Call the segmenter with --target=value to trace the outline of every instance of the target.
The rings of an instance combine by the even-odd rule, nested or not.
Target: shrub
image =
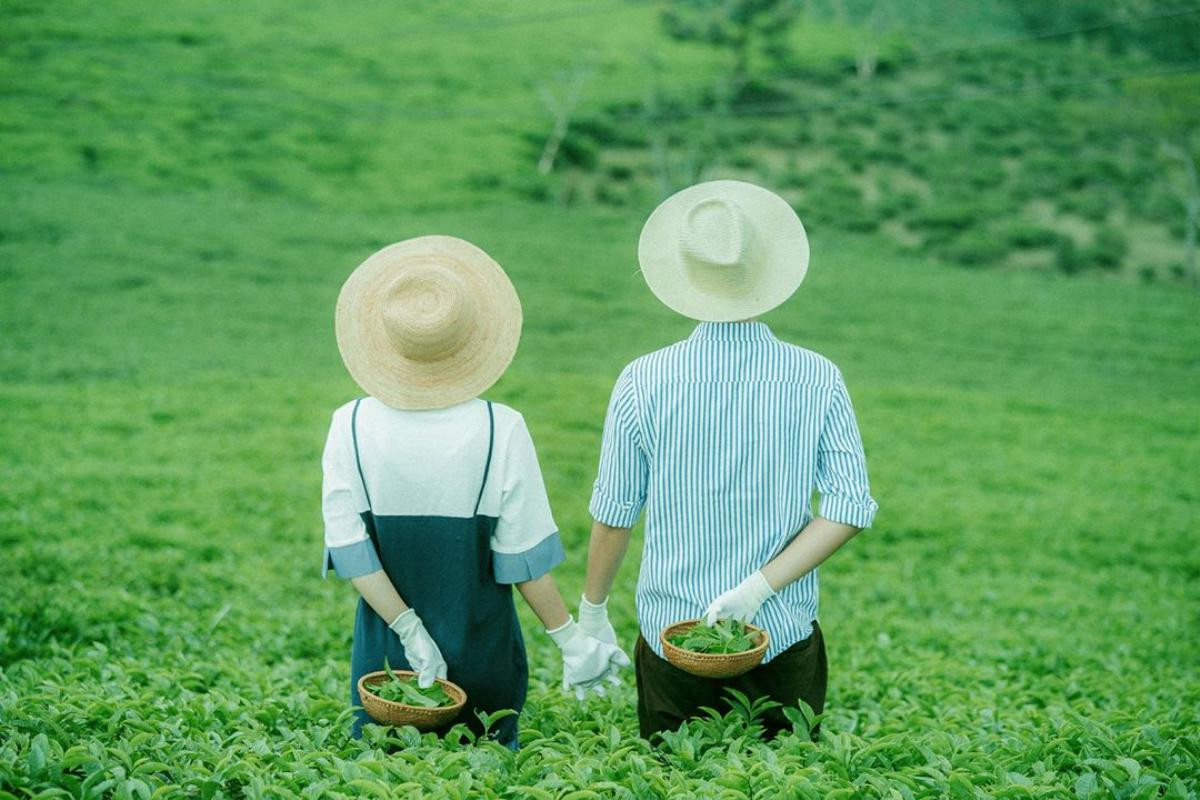
[[[594,188],[594,198],[599,202],[605,205],[614,206],[622,206],[626,204],[628,200],[627,194],[611,183],[602,179]]]
[[[1061,190],[1063,183],[1060,171],[1060,159],[1044,154],[1030,156],[1024,160],[1018,175],[1018,181],[1027,191],[1032,196],[1053,195]]]
[[[1007,173],[1001,164],[996,160],[964,158],[964,166],[959,175],[962,183],[976,189],[986,189],[998,187],[1006,181]]]
[[[1007,252],[1007,247],[994,235],[985,231],[971,231],[943,245],[937,249],[938,254],[947,259],[967,266],[981,266],[993,264],[1003,259]]]
[[[546,177],[530,173],[524,173],[510,181],[511,190],[519,197],[538,202],[546,202],[552,198],[553,192],[550,182]]]
[[[1065,235],[1060,235],[1055,244],[1054,264],[1056,269],[1066,274],[1074,274],[1080,270],[1081,264],[1077,248],[1073,239]]]
[[[980,217],[976,208],[967,202],[959,200],[940,200],[919,209],[907,220],[910,227],[935,235],[951,234],[971,229],[978,224]]]
[[[1097,231],[1092,245],[1089,249],[1089,262],[1107,270],[1115,270],[1119,268],[1129,249],[1129,242],[1127,236],[1120,230],[1114,227],[1102,227]]]
[[[816,174],[805,188],[811,207],[810,216],[838,228],[859,231],[872,231],[878,226],[878,213],[865,203],[860,190],[837,173],[826,171]]]
[[[866,149],[865,156],[871,161],[877,164],[894,164],[899,165],[904,164],[907,158],[906,148],[900,141],[881,139],[880,143]]]
[[[881,198],[878,204],[878,210],[882,216],[887,217],[896,216],[913,210],[919,207],[921,203],[921,196],[912,190],[894,190],[890,187],[885,186],[881,188]]]
[[[621,182],[629,180],[634,176],[635,172],[634,168],[628,164],[618,163],[612,163],[607,166],[605,172],[609,178],[615,181]]]
[[[741,169],[754,169],[760,164],[753,154],[744,149],[733,152],[728,158],[728,165]]]
[[[732,99],[732,103],[735,108],[742,108],[760,106],[766,106],[785,103],[792,98],[789,92],[780,87],[758,79],[752,79],[741,87]]]
[[[636,122],[628,120],[617,120],[597,115],[593,115],[572,120],[570,128],[575,135],[590,140],[599,145],[612,147],[614,146],[639,147],[647,144],[647,139],[641,125]]]
[[[811,144],[814,141],[814,137],[810,125],[803,123],[798,125],[793,129],[792,136],[792,143],[799,145]]]
[[[1058,234],[1052,229],[1039,225],[1023,222],[1013,222],[1001,228],[1001,236],[1009,246],[1020,249],[1031,249],[1051,246],[1055,244]]]
[[[1058,199],[1059,207],[1064,211],[1077,214],[1090,221],[1100,222],[1106,219],[1110,210],[1110,204],[1109,199],[1099,192],[1091,191],[1081,191],[1077,192],[1065,192]]]
[[[557,164],[574,166],[584,169],[590,169],[595,166],[598,158],[598,149],[591,140],[579,135],[568,134],[563,140],[560,145],[557,157]]]

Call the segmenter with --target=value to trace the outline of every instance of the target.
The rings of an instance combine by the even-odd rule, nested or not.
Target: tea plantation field
[[[427,71],[404,86],[371,71],[387,60],[353,43],[390,36],[382,3],[353,18],[336,9],[259,1],[235,13],[222,3],[168,4],[149,16],[135,4],[5,4],[0,119],[0,685],[0,797],[725,798],[1200,797],[1200,480],[1200,299],[1183,288],[1025,270],[964,270],[877,232],[813,225],[811,273],[795,299],[765,318],[779,336],[826,354],[841,366],[854,397],[880,510],[876,523],[823,567],[822,623],[830,646],[831,693],[819,743],[789,735],[763,743],[745,709],[693,724],[656,747],[638,737],[631,673],[620,689],[582,704],[557,689],[557,651],[522,605],[532,674],[519,751],[385,728],[351,741],[345,704],[354,590],[342,580],[320,580],[319,457],[331,410],[357,394],[332,341],[332,304],[347,272],[381,244],[433,231],[473,239],[506,266],[525,304],[525,333],[513,367],[488,395],[523,411],[533,433],[569,559],[555,574],[568,599],[582,590],[590,492],[607,394],[623,363],[688,334],[692,325],[657,304],[636,271],[636,236],[653,203],[547,205],[470,178],[485,162],[506,175],[528,167],[505,124],[461,118],[402,123],[390,92],[414,102],[454,91],[463,102],[511,100],[520,93],[490,72],[473,84],[466,63],[537,69],[589,41],[609,55],[651,36],[636,6],[630,17],[562,16],[550,2],[505,9],[544,18],[545,48],[528,48],[529,27],[446,31],[439,6],[414,2]],[[615,587],[612,612],[623,643],[633,644],[636,545]],[[696,51],[664,44],[671,68],[695,79],[708,65]],[[612,57],[611,99],[636,91],[636,65]]]

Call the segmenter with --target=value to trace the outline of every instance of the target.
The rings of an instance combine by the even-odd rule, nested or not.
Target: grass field
[[[416,122],[411,147],[397,128],[386,151],[373,150],[373,127],[398,118],[346,120],[360,102],[388,103],[368,64],[388,61],[377,53],[308,81],[291,60],[323,46],[353,55],[359,30],[387,31],[388,10],[375,4],[351,25],[340,13],[263,2],[233,17],[222,4],[175,5],[146,19],[135,4],[58,9],[15,3],[3,7],[5,91],[0,97],[0,542],[7,570],[0,584],[0,797],[57,797],[760,798],[789,797],[1196,797],[1200,791],[1200,546],[1194,533],[1200,499],[1200,332],[1197,296],[1171,286],[1073,278],[1051,273],[953,268],[875,234],[814,227],[811,273],[796,298],[766,319],[781,337],[827,354],[841,366],[854,397],[881,511],[874,525],[823,568],[822,619],[831,650],[831,694],[819,744],[793,736],[763,744],[740,712],[689,727],[657,749],[638,738],[631,675],[620,692],[580,705],[557,690],[557,653],[523,606],[533,676],[519,753],[388,729],[350,741],[345,700],[354,591],[342,580],[320,581],[319,454],[331,409],[358,393],[341,365],[332,336],[332,303],[347,272],[382,243],[434,231],[477,241],[508,269],[525,303],[525,334],[515,363],[488,396],[522,410],[533,432],[569,557],[556,576],[568,598],[582,589],[589,496],[604,409],[616,372],[632,357],[687,335],[691,325],[655,303],[636,271],[635,241],[649,205],[552,207],[477,187],[462,178],[494,154],[497,169],[529,169],[503,132],[469,119]],[[637,34],[585,17],[561,20],[529,64],[552,63],[595,32],[605,53]],[[492,87],[449,55],[420,91],[486,99]],[[634,552],[616,587],[612,613],[624,643],[633,641]],[[202,60],[179,38],[238,43],[236,64]],[[488,52],[516,54],[529,30],[498,27]],[[636,83],[636,69],[614,58],[613,97]],[[672,63],[682,74],[701,69],[699,55],[682,46]],[[321,169],[357,156],[371,168],[339,175]],[[177,125],[187,109],[210,118],[190,135]],[[421,4],[416,12],[437,26],[438,7]],[[287,81],[294,93],[253,89]],[[267,138],[245,135],[259,118]],[[99,141],[94,164],[81,147]]]

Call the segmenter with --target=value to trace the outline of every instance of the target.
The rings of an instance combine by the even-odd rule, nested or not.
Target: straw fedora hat
[[[337,302],[335,322],[336,336],[341,356],[352,377],[364,391],[390,406],[403,409],[429,409],[447,407],[477,396],[497,381],[514,357],[522,327],[522,310],[516,291],[502,268],[481,249],[459,238],[431,235],[407,240],[382,248],[357,267],[343,285]]]
[[[703,321],[735,321],[751,318],[778,306],[794,293],[807,273],[809,247],[805,229],[792,207],[775,193],[751,183],[726,179],[701,183],[677,192],[658,206],[646,222],[640,236],[638,252],[641,270],[650,289],[665,305],[688,317]]]

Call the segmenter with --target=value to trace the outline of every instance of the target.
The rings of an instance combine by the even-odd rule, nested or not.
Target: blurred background
[[[1194,6],[1163,0],[982,0],[973,3],[846,0],[721,0],[557,2],[362,3],[348,9],[303,3],[164,3],[48,4],[10,0],[4,6],[5,177],[148,192],[220,194],[243,203],[286,201],[376,214],[458,209],[523,199],[551,205],[643,210],[674,189],[715,175],[755,180],[785,193],[812,228],[874,233],[880,244],[971,268],[1052,270],[1196,285],[1195,238],[1200,191],[1195,169],[1200,88],[1200,14]],[[28,228],[10,214],[9,229]]]
[[[734,177],[766,185],[791,201],[811,235],[812,265],[798,295],[766,318],[779,337],[826,354],[841,366],[853,396],[881,509],[875,525],[822,568],[822,620],[834,667],[824,756],[776,754],[789,775],[843,791],[864,774],[920,774],[932,796],[973,796],[969,783],[1012,796],[1195,796],[1200,695],[1200,547],[1194,534],[1200,500],[1200,277],[1196,249],[1200,203],[1200,5],[1182,0],[660,0],[393,2],[0,0],[0,553],[0,797],[132,776],[134,762],[190,766],[140,769],[137,780],[187,797],[296,779],[311,788],[362,756],[337,720],[345,704],[353,596],[345,581],[320,582],[319,458],[331,410],[359,394],[337,355],[331,315],[342,280],[373,250],[428,232],[463,236],[489,251],[512,276],[526,310],[521,351],[489,397],[513,405],[528,418],[570,559],[556,574],[568,599],[582,590],[590,495],[605,405],[619,369],[632,358],[686,336],[693,327],[651,297],[637,270],[636,240],[644,219],[667,194],[699,180]],[[581,710],[556,693],[557,655],[523,606],[533,673],[526,746],[561,750],[553,792],[589,784],[587,758],[637,733],[630,688]],[[610,769],[707,787],[697,762],[621,760]],[[626,643],[632,643],[638,531],[611,612]],[[447,759],[404,762],[432,790]],[[600,738],[585,746],[535,735],[566,729]],[[490,761],[477,774],[534,783]]]

